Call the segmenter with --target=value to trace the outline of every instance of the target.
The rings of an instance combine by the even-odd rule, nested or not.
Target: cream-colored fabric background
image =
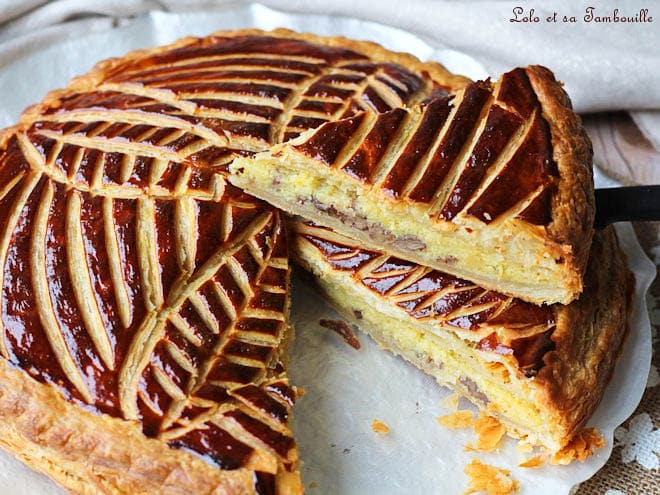
[[[656,1],[620,0],[616,2],[586,2],[563,0],[538,2],[419,0],[381,0],[377,2],[366,0],[262,0],[262,4],[282,10],[352,16],[403,28],[425,38],[463,52],[475,58],[494,75],[514,66],[536,63],[548,65],[565,82],[578,111],[660,109],[660,6]],[[229,0],[61,0],[49,2],[42,0],[2,0],[0,4],[0,41],[27,35],[36,38],[47,35],[47,28],[65,23],[71,24],[72,34],[76,29],[93,30],[94,23],[113,22],[117,19],[153,9],[184,11],[215,7],[238,2]],[[616,7],[621,15],[631,16],[646,8],[654,19],[652,23],[608,23],[584,22],[585,9],[591,3],[597,4],[595,15],[611,15]],[[525,13],[517,17],[524,18],[533,9],[539,23],[510,22],[514,7],[525,5]],[[577,23],[565,23],[561,20],[563,15],[576,17]],[[546,22],[556,11],[558,22]]]

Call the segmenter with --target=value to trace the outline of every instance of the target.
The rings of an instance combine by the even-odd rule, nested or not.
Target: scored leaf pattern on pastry
[[[516,69],[504,75],[497,83],[481,82],[471,84],[453,95],[429,100],[416,110],[399,108],[380,114],[365,112],[344,120],[325,124],[301,142],[291,145],[299,152],[311,156],[350,177],[378,189],[391,198],[405,198],[425,206],[428,216],[449,221],[461,215],[470,215],[487,224],[500,217],[514,217],[533,224],[545,225],[550,222],[551,200],[558,174],[554,160],[549,126],[541,114],[541,106],[524,69]]]
[[[3,285],[1,355],[40,381],[53,383],[72,399],[107,414],[141,422],[144,433],[196,453],[225,469],[244,467],[257,471],[255,486],[273,486],[272,472],[295,465],[294,443],[287,421],[296,393],[289,387],[279,355],[287,326],[289,268],[282,222],[277,210],[243,193],[225,180],[226,166],[234,157],[259,151],[323,122],[367,109],[382,111],[444,91],[438,85],[397,65],[373,63],[364,55],[341,48],[313,45],[303,41],[256,35],[192,40],[185,46],[155,54],[147,52],[124,61],[109,62],[25,114],[20,125],[5,134],[5,150],[0,160],[0,276]]]
[[[5,258],[3,273],[3,354],[39,380],[52,382],[67,390],[71,397],[107,413],[141,421],[146,434],[183,445],[190,430],[209,432],[216,428],[244,444],[247,454],[263,446],[286,461],[293,441],[286,425],[292,394],[278,364],[277,349],[286,327],[288,266],[285,242],[279,213],[228,185],[221,191],[202,190],[207,200],[184,194],[154,197],[137,190],[122,197],[121,192],[79,189],[44,173],[46,160],[24,136],[11,139],[2,167],[24,172],[12,180],[11,173],[2,173],[5,182],[2,215]],[[75,156],[92,155],[98,170],[106,156],[90,143]],[[233,449],[225,460],[219,453],[215,459],[222,466],[239,467]],[[249,395],[240,395],[246,384],[253,384]],[[193,451],[200,442],[184,444]],[[255,421],[261,425],[259,430],[250,429]],[[212,184],[224,184],[219,176]]]

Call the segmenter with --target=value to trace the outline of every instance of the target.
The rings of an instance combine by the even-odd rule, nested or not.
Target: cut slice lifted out
[[[504,74],[497,83],[481,82],[470,84],[448,96],[428,100],[415,108],[399,108],[380,114],[364,112],[340,121],[330,122],[254,157],[235,160],[230,167],[232,183],[284,210],[326,226],[370,246],[471,281],[488,288],[535,303],[569,303],[579,296],[593,234],[594,206],[590,143],[562,88],[546,68],[529,67]]]
[[[369,335],[381,346],[399,355],[475,404],[483,413],[476,425],[484,436],[474,446],[479,449],[495,447],[502,433],[499,423],[490,421],[489,415],[495,418],[513,435],[555,453],[564,448],[595,410],[604,392],[624,340],[634,284],[612,227],[596,233],[594,240],[582,296],[570,305],[537,306],[478,286],[463,279],[374,250],[364,248],[351,239],[310,223],[292,222],[291,250],[296,262],[312,273],[322,293],[348,320]],[[473,422],[470,418],[455,414],[440,421],[449,425],[462,426]]]

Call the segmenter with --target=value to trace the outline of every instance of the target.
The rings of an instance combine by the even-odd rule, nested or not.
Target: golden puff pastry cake
[[[381,114],[367,112],[336,122],[330,122],[255,157],[233,161],[231,182],[276,206],[358,240],[364,244],[474,282],[478,285],[537,303],[569,303],[579,296],[593,233],[594,208],[591,145],[568,98],[549,70],[537,66],[512,70],[493,83],[486,81],[470,84],[448,96],[429,100],[415,108],[398,108]]]
[[[25,112],[17,126],[4,130],[0,142],[0,277],[2,292],[0,347],[0,446],[75,494],[301,494],[297,450],[289,424],[296,393],[285,375],[285,353],[288,340],[289,272],[286,241],[280,212],[226,182],[226,169],[233,158],[257,152],[312,127],[365,110],[381,111],[444,94],[466,82],[435,64],[423,64],[410,56],[392,53],[373,44],[280,31],[265,32],[246,30],[185,39],[170,46],[135,52],[103,63]]]
[[[351,239],[311,223],[293,221],[290,242],[294,259],[314,275],[314,281],[332,305],[350,321],[374,339],[380,345],[405,359],[470,400],[487,414],[496,418],[515,436],[554,452],[563,448],[588,419],[598,404],[612,372],[627,330],[627,320],[634,283],[612,227],[596,234],[585,279],[585,290],[580,298],[569,305],[538,306],[483,288],[457,277],[361,246]]]

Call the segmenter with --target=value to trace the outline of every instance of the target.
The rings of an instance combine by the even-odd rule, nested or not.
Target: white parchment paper
[[[605,463],[612,450],[613,430],[631,414],[643,394],[650,366],[651,338],[645,295],[656,269],[643,253],[629,224],[618,225],[621,242],[637,279],[636,296],[630,335],[604,400],[590,422],[604,434],[608,444],[583,464],[575,463],[567,467],[546,466],[539,469],[518,469],[519,454],[513,441],[506,441],[499,452],[487,454],[464,453],[463,446],[472,440],[470,431],[441,429],[434,418],[447,412],[440,404],[450,392],[413,367],[383,351],[360,333],[362,348],[358,351],[347,346],[336,334],[318,326],[319,318],[338,318],[313,289],[295,279],[292,316],[297,332],[290,363],[291,380],[308,391],[295,408],[295,432],[304,462],[302,470],[305,484],[316,483],[310,494],[462,494],[467,482],[462,470],[472,457],[512,470],[512,475],[521,482],[521,494],[550,495],[567,494],[575,484],[590,477]],[[114,28],[106,23],[84,22],[53,34],[46,43],[33,44],[30,40],[15,40],[12,57],[0,66],[0,127],[12,125],[25,106],[39,101],[48,90],[64,86],[72,76],[86,72],[100,59],[121,55],[129,50],[167,43],[185,35],[204,35],[216,30],[249,27],[267,29],[282,27],[328,35],[340,35],[376,41],[391,49],[410,52],[423,59],[437,59],[450,69],[476,79],[488,75],[473,59],[452,50],[431,47],[422,40],[401,30],[348,18],[284,14],[254,5],[185,14],[151,13]],[[63,490],[0,450],[0,493],[10,495],[61,494]],[[392,430],[386,437],[374,434],[370,428],[374,417],[386,422]],[[597,185],[612,185],[598,174]]]

